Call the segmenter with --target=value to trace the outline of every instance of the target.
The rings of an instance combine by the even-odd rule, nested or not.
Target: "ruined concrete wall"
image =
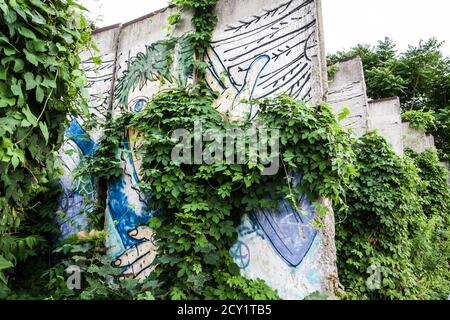
[[[369,126],[370,130],[377,130],[392,146],[398,155],[403,155],[403,143],[401,111],[400,106],[400,101],[398,97],[393,97],[379,100],[369,101]]]
[[[355,137],[359,137],[371,130],[377,130],[392,146],[397,154],[402,155],[405,149],[409,148],[419,153],[424,151],[429,148],[435,148],[434,141],[434,136],[426,134],[410,127],[409,123],[402,123],[400,101],[398,97],[369,101],[366,91],[366,87],[362,62],[360,58],[354,58],[337,64],[338,70],[330,82],[327,102],[333,107],[336,114],[339,114],[345,108],[349,108],[350,114],[342,123],[347,127],[352,129]]]
[[[328,98],[327,101],[333,108],[336,114],[341,113],[346,107],[351,111],[347,118],[343,121],[343,125],[349,128],[351,128],[355,137],[359,137],[365,134],[368,129],[368,121],[369,113],[368,100],[366,91],[366,87],[362,62],[360,58],[355,58],[350,60],[344,61],[337,64],[338,70],[329,84]]]
[[[253,105],[241,103],[244,98],[262,98],[287,93],[297,98],[319,102],[323,100],[327,87],[325,57],[323,48],[320,4],[319,0],[255,0],[243,2],[236,0],[220,0],[216,9],[219,21],[205,61],[208,65],[207,80],[211,88],[222,93],[214,105],[219,111],[228,113],[233,118],[255,119],[259,112]],[[238,230],[239,239],[229,251],[244,274],[250,278],[261,278],[278,291],[281,297],[287,299],[301,299],[316,291],[331,293],[337,274],[335,261],[336,257],[334,242],[334,216],[330,205],[324,229],[317,230],[310,224],[316,213],[305,194],[299,201],[307,215],[302,216],[287,203],[281,202],[279,211],[260,210],[251,215],[245,215]],[[145,104],[158,92],[176,82],[186,84],[192,81],[193,73],[187,62],[194,53],[186,36],[192,31],[189,15],[183,17],[180,26],[170,32],[175,41],[167,41],[165,26],[167,19],[176,9],[167,8],[126,24],[97,31],[94,37],[104,56],[104,69],[96,70],[108,74],[94,79],[90,87],[93,96],[100,100],[91,105],[108,106],[107,110],[116,118],[124,110],[140,112]],[[144,226],[149,218],[160,213],[147,210],[148,199],[139,189],[141,161],[134,151],[140,142],[139,133],[129,131],[124,138],[124,147],[119,155],[122,160],[123,175],[108,182],[108,194],[106,220],[109,233],[108,245],[117,267],[137,278],[145,278],[152,270],[150,266],[157,252],[152,240],[153,231]],[[99,133],[87,133],[94,148]],[[161,76],[169,69],[171,81],[161,81]],[[112,67],[108,62],[114,56]],[[81,123],[77,132],[83,132]],[[169,54],[173,63],[168,65]]]
[[[435,149],[435,144],[433,135],[427,134],[417,129],[412,128],[408,122],[404,122],[403,125],[403,137],[402,135],[404,149],[408,148],[418,153],[422,153],[427,149],[431,148]]]

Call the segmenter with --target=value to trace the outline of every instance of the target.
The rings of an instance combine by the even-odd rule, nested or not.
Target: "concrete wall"
[[[403,155],[403,146],[402,123],[401,116],[400,101],[398,97],[389,98],[378,100],[369,101],[369,130],[376,130],[391,144],[398,155]]]
[[[407,148],[411,149],[417,153],[423,153],[426,149],[431,148],[435,148],[434,136],[425,133],[417,129],[412,128],[408,122],[403,122],[403,144],[405,149]]]
[[[359,137],[371,130],[377,130],[393,147],[397,154],[403,155],[404,149],[409,148],[419,153],[424,151],[428,148],[435,148],[434,137],[426,134],[410,127],[409,123],[402,123],[401,116],[400,100],[396,97],[369,101],[366,91],[366,87],[362,62],[359,57],[337,63],[338,70],[330,82],[327,101],[333,108],[337,115],[346,107],[350,110],[350,115],[342,122],[345,126],[351,128],[355,137]]]
[[[254,106],[239,102],[245,98],[262,98],[287,93],[299,99],[323,101],[327,85],[320,4],[320,0],[255,0],[243,2],[236,0],[220,0],[216,9],[219,21],[205,61],[208,65],[207,80],[211,88],[222,93],[215,104],[219,111],[228,113],[231,118],[255,119],[259,112]],[[193,75],[186,62],[194,53],[185,37],[192,29],[189,15],[183,17],[181,23],[170,35],[178,40],[175,45],[166,41],[167,18],[174,12],[174,8],[166,8],[126,24],[98,30],[94,37],[101,50],[104,61],[91,78],[88,88],[92,95],[92,111],[100,118],[110,111],[115,117],[125,110],[137,112],[158,92],[178,81],[183,84],[191,82]],[[239,239],[229,251],[246,277],[264,279],[286,299],[301,299],[316,291],[331,293],[337,276],[334,240],[334,216],[330,205],[324,200],[330,209],[325,221],[325,229],[318,230],[312,227],[311,220],[315,218],[315,211],[305,194],[299,201],[307,215],[301,216],[284,200],[277,211],[258,210],[251,215],[245,215],[238,230]],[[108,244],[115,266],[139,279],[145,278],[152,270],[150,265],[156,254],[156,248],[152,241],[154,231],[144,226],[150,217],[161,213],[147,210],[148,199],[139,189],[141,161],[134,151],[140,142],[139,133],[130,131],[126,133],[123,151],[119,149],[124,175],[108,182],[106,221],[109,233]],[[100,131],[84,132],[82,121],[78,121],[76,132],[89,136],[91,150],[95,148]],[[169,66],[170,80],[161,82],[161,76]],[[86,71],[91,72],[92,63],[86,59]],[[166,58],[169,53],[174,63],[168,66]]]
[[[337,64],[338,70],[329,84],[328,98],[327,101],[333,108],[336,114],[341,113],[346,107],[351,111],[347,118],[343,121],[343,125],[349,128],[351,128],[355,137],[359,137],[367,133],[369,112],[368,107],[368,100],[366,92],[366,87],[362,62],[360,58],[354,58],[354,59],[343,61]]]

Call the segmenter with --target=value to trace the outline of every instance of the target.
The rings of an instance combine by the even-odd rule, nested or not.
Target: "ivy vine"
[[[80,112],[80,106],[87,106],[81,103],[81,92],[85,84],[85,76],[80,67],[79,52],[91,46],[90,25],[80,12],[83,8],[74,1],[9,0],[0,2],[0,199],[0,298],[8,292],[8,278],[14,278],[19,264],[26,261],[29,257],[41,254],[49,249],[49,243],[44,236],[52,230],[52,221],[55,210],[49,207],[47,202],[57,188],[52,183],[59,174],[55,153],[62,144],[67,114]]]
[[[450,196],[446,170],[440,165],[436,152],[429,150],[419,156],[409,153],[414,159],[408,156],[403,157],[397,156],[385,139],[375,133],[371,132],[355,142],[356,165],[359,175],[352,178],[346,192],[348,209],[339,213],[337,217],[336,237],[339,277],[346,290],[345,298],[357,299],[445,299],[450,286],[447,257],[450,252],[448,244],[449,228],[449,204]],[[372,276],[374,280],[380,283],[366,281]]]
[[[425,133],[430,131],[436,129],[437,121],[433,111],[422,111],[410,110],[402,113],[402,120],[410,123],[410,126],[415,129],[419,130]]]

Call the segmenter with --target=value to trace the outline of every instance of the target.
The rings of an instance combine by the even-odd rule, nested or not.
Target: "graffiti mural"
[[[309,100],[311,97],[312,51],[317,45],[315,38],[316,24],[315,4],[314,0],[292,0],[283,3],[274,8],[266,9],[246,19],[241,19],[235,24],[226,26],[225,30],[218,31],[214,39],[208,58],[210,69],[210,84],[212,88],[222,93],[218,104],[221,111],[231,110],[236,116],[241,117],[245,114],[252,120],[258,112],[250,105],[243,105],[239,101],[243,99],[254,98],[260,98],[287,93],[295,98]],[[225,81],[221,80],[223,74],[226,74]]]
[[[275,0],[270,3],[264,2],[267,8],[259,8],[250,15],[235,17],[235,22],[219,26],[206,56],[207,70],[207,81],[210,89],[221,93],[214,106],[221,112],[227,113],[232,117],[251,120],[257,118],[258,112],[251,104],[243,103],[243,99],[261,98],[287,93],[299,99],[310,99],[313,85],[313,51],[317,46],[316,0]],[[110,56],[104,57],[101,68],[87,62],[85,67],[88,74],[92,114],[100,119],[110,109],[114,117],[124,111],[139,112],[154,95],[165,88],[175,85],[186,85],[192,81],[193,73],[190,62],[195,54],[189,40],[189,28],[167,41],[161,31],[148,32],[149,19],[122,28],[115,59]],[[302,299],[309,293],[319,290],[323,276],[318,269],[321,240],[319,232],[310,225],[315,216],[315,211],[306,195],[301,195],[296,209],[288,201],[280,199],[279,210],[256,210],[253,214],[244,216],[238,229],[239,239],[229,251],[246,277],[264,279],[285,298]],[[135,151],[141,140],[139,133],[130,130],[124,133],[122,145],[117,149],[117,157],[121,159],[123,173],[119,178],[109,181],[106,213],[107,245],[115,267],[122,269],[124,276],[144,279],[153,269],[151,264],[155,257],[157,249],[153,241],[153,231],[146,224],[150,218],[162,213],[148,209],[153,197],[139,189],[141,160]],[[70,164],[67,171],[73,170],[80,158],[95,149],[97,132],[87,134],[82,130],[83,122],[78,121],[69,129],[84,136],[84,140],[71,139],[70,147],[78,151],[74,159],[63,159]],[[85,200],[95,197],[94,192],[79,193],[80,187],[67,188],[67,200],[61,202],[67,208],[76,208],[70,202],[81,201],[80,193]],[[95,184],[89,179],[83,182],[65,181],[66,185],[88,186],[87,191],[93,190]],[[74,217],[81,213],[81,209],[68,209]],[[113,96],[105,83],[111,85],[115,83]],[[166,20],[169,12],[163,12],[160,19]],[[83,227],[83,219],[81,214],[78,220]],[[297,183],[301,183],[301,178],[297,177]]]
[[[89,229],[87,216],[93,209],[93,204],[96,199],[96,195],[94,181],[92,177],[74,177],[73,173],[76,169],[84,157],[93,154],[97,145],[91,135],[84,130],[83,125],[86,120],[82,117],[76,118],[69,115],[69,119],[70,124],[65,133],[65,142],[58,153],[61,160],[64,173],[60,179],[62,190],[62,195],[59,204],[57,222],[61,231],[61,238],[65,238],[70,235],[81,231],[85,231]],[[82,66],[85,71],[87,80],[86,89],[89,94],[89,110],[91,117],[100,123],[103,122],[108,111],[110,92],[114,71],[114,66],[115,62],[114,55],[108,54],[101,56],[103,62],[98,66],[91,57],[87,58],[82,61]]]

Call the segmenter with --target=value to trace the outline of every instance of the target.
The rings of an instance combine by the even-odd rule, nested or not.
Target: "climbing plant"
[[[236,230],[244,214],[251,214],[258,208],[277,209],[281,200],[288,200],[294,211],[298,209],[299,196],[306,193],[316,209],[315,227],[320,229],[324,215],[329,212],[320,199],[331,198],[337,217],[337,247],[340,279],[346,289],[344,298],[363,299],[442,299],[449,292],[448,259],[449,253],[449,192],[446,173],[433,151],[398,157],[384,139],[372,132],[354,141],[338,122],[346,113],[336,117],[328,105],[298,101],[286,95],[269,99],[246,101],[261,111],[255,122],[231,121],[212,106],[219,94],[210,90],[204,80],[206,66],[203,59],[210,43],[217,19],[213,11],[217,0],[172,0],[179,12],[169,17],[169,24],[175,28],[185,11],[191,11],[194,32],[182,38],[183,45],[195,48],[195,58],[183,56],[183,74],[194,74],[193,85],[186,78],[179,83],[170,78],[172,51],[179,39],[170,38],[162,42],[161,73],[148,76],[171,82],[170,88],[159,93],[138,113],[125,112],[117,118],[109,119],[103,126],[104,133],[94,154],[85,158],[75,174],[109,179],[123,174],[118,151],[124,151],[124,136],[130,130],[138,132],[140,141],[133,154],[141,160],[139,188],[148,199],[149,209],[158,209],[162,214],[149,220],[148,226],[156,230],[154,238],[158,253],[153,264],[154,270],[144,282],[129,278],[112,265],[106,252],[103,214],[90,216],[93,230],[72,235],[53,247],[57,235],[54,224],[58,195],[56,179],[60,173],[54,153],[62,145],[66,113],[78,114],[87,110],[82,93],[85,82],[78,55],[81,50],[91,47],[88,23],[79,11],[84,9],[74,1],[9,0],[0,4],[0,162],[0,298],[101,299],[277,299],[279,295],[260,279],[251,280],[242,276],[229,251],[238,238]],[[265,156],[261,155],[246,163],[222,162],[181,163],[172,158],[173,150],[181,145],[172,133],[181,128],[189,131],[187,146],[199,141],[194,133],[197,124],[216,133],[244,132],[254,128],[279,131],[280,170],[272,175],[263,175]],[[381,44],[374,55],[366,46],[358,48],[370,58],[365,61],[374,68],[369,85],[375,93],[378,89],[395,90],[406,95],[410,84],[390,69],[395,53],[390,41]],[[79,266],[84,275],[81,289],[67,289],[66,268]],[[236,158],[254,142],[244,135],[228,157]],[[432,42],[420,52],[412,51],[408,56],[411,64],[434,48]],[[432,122],[429,117],[417,121],[420,127],[429,127]],[[213,150],[214,142],[207,142],[202,150]],[[428,100],[439,101],[444,98],[433,93]],[[57,263],[47,264],[50,251]],[[120,96],[120,103],[127,104],[128,96]],[[160,48],[148,47],[149,52]],[[425,70],[419,79],[427,76]]]
[[[325,105],[315,105],[297,101],[287,96],[256,102],[261,110],[259,121],[261,126],[280,130],[282,169],[275,176],[262,176],[262,161],[243,164],[224,163],[181,165],[172,159],[172,150],[179,144],[171,137],[175,129],[183,128],[194,133],[194,123],[202,123],[203,130],[214,129],[223,133],[233,130],[247,130],[251,124],[244,122],[229,122],[212,106],[215,96],[210,90],[197,85],[175,88],[156,95],[139,114],[124,113],[115,123],[113,131],[122,132],[126,129],[136,130],[142,134],[142,144],[135,152],[142,158],[141,179],[140,187],[152,198],[153,209],[161,209],[163,214],[157,218],[151,218],[150,225],[157,230],[155,239],[159,252],[154,263],[157,267],[150,277],[154,285],[150,290],[157,298],[188,299],[202,298],[211,299],[259,299],[276,298],[276,294],[261,281],[251,281],[241,276],[238,267],[233,261],[229,251],[237,239],[236,229],[243,214],[253,212],[256,208],[277,207],[279,202],[268,200],[289,197],[295,206],[300,192],[307,192],[316,203],[320,221],[321,208],[318,203],[319,197],[329,197],[342,204],[344,184],[353,172],[349,135],[338,123],[330,108]],[[109,158],[100,147],[93,159],[99,160],[90,163],[85,172],[115,172],[103,169]],[[302,173],[304,183],[294,187],[292,183],[294,170]],[[249,143],[247,139],[241,148],[248,148]],[[237,147],[235,156],[243,151]]]
[[[448,238],[449,196],[445,170],[439,163],[436,155],[430,151],[412,158],[398,156],[383,138],[372,132],[355,142],[356,165],[359,175],[353,178],[346,191],[348,210],[340,212],[337,217],[337,226],[336,243],[338,255],[338,265],[340,280],[346,289],[346,298],[357,299],[416,299],[445,298],[445,292],[449,290],[448,262],[445,256],[449,255]]]
[[[423,132],[428,132],[436,128],[436,118],[433,111],[424,112],[426,111],[419,111],[411,110],[403,113],[402,116],[402,120],[410,123],[410,126]]]
[[[9,291],[8,287],[20,280],[19,274],[26,271],[21,268],[32,256],[36,267],[39,265],[36,256],[48,254],[54,214],[57,209],[47,203],[57,204],[54,181],[59,173],[55,152],[62,144],[66,116],[70,112],[74,114],[81,112],[80,106],[84,106],[81,92],[85,84],[85,78],[80,66],[79,53],[90,46],[89,24],[80,12],[83,8],[75,1],[8,0],[0,2],[0,259],[0,297],[4,297]]]
[[[447,299],[450,287],[449,263],[448,259],[450,255],[450,190],[448,182],[449,172],[440,162],[436,151],[429,149],[422,153],[417,154],[410,150],[407,150],[407,155],[412,158],[419,171],[419,175],[423,183],[423,188],[419,190],[419,194],[422,204],[424,215],[421,216],[422,220],[417,221],[418,226],[413,241],[412,259],[421,289],[420,299]]]

